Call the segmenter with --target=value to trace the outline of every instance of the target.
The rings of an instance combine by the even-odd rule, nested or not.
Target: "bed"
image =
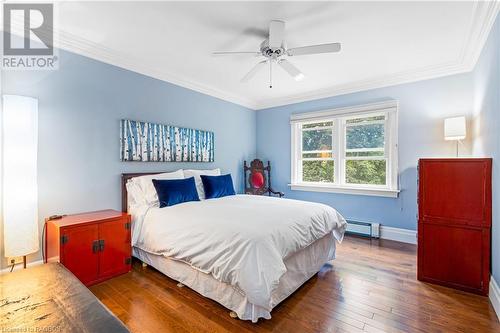
[[[255,322],[260,318],[270,319],[272,309],[291,294],[321,269],[323,265],[335,257],[336,242],[341,242],[347,225],[344,219],[335,209],[322,204],[265,196],[237,195],[185,203],[163,208],[152,205],[132,204],[137,201],[127,190],[127,182],[131,183],[134,177],[154,174],[122,174],[122,209],[132,214],[132,236],[133,256],[202,295],[216,301],[237,315],[239,319]]]

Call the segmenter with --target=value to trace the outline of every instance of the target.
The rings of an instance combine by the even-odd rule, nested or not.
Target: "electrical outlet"
[[[22,263],[23,263],[23,258],[22,256],[20,257],[9,257],[8,260],[9,265],[16,265]]]

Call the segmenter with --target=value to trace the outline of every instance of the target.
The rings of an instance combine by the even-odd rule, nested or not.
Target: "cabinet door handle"
[[[99,243],[99,251],[102,251],[100,252],[104,251],[105,243],[106,242],[102,239],[98,241]]]
[[[69,236],[67,235],[61,235],[60,238],[60,243],[63,245],[67,243],[69,239]]]
[[[99,242],[100,241],[96,240],[92,242],[92,251],[93,253],[97,253],[99,250]]]

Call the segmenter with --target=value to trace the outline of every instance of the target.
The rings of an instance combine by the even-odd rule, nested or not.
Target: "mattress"
[[[284,260],[287,272],[280,278],[278,287],[273,292],[271,298],[271,310],[250,303],[244,292],[226,283],[218,281],[211,275],[194,268],[182,261],[174,260],[164,256],[148,252],[136,246],[133,247],[133,256],[153,267],[167,276],[187,286],[200,294],[217,302],[236,313],[239,319],[255,322],[260,318],[270,319],[272,309],[296,290],[305,282],[320,270],[323,265],[335,257],[336,244],[334,236],[331,232],[303,249],[298,251]]]

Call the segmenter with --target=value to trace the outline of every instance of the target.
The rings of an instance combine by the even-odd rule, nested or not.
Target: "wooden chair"
[[[245,193],[255,195],[262,195],[267,193],[269,196],[276,195],[280,197],[280,198],[284,196],[284,192],[274,191],[271,186],[271,169],[269,160],[265,168],[262,161],[258,159],[254,159],[248,167],[246,161],[244,161],[245,187]],[[249,177],[247,177],[249,171]]]

